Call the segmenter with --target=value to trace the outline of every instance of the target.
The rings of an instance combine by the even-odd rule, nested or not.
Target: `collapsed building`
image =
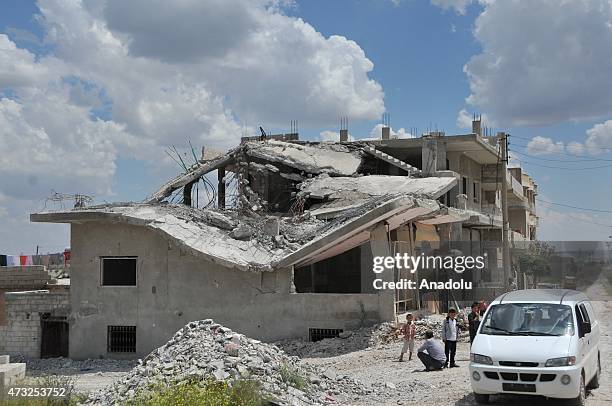
[[[142,357],[162,343],[189,320],[213,318],[252,337],[269,340],[293,337],[316,339],[367,324],[394,319],[396,292],[373,290],[372,256],[390,255],[390,239],[413,240],[418,221],[449,215],[447,209],[436,200],[457,184],[454,172],[442,170],[424,177],[421,170],[361,143],[349,144],[267,140],[244,142],[222,155],[203,158],[141,203],[120,203],[31,214],[33,222],[62,222],[71,224],[71,268],[69,353],[71,358],[118,357]],[[194,184],[217,171],[218,187],[214,207],[199,207],[199,199],[193,199]],[[392,270],[381,277],[391,282],[395,277]]]

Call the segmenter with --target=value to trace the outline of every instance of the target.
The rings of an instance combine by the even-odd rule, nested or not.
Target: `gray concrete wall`
[[[153,349],[163,344],[179,329],[191,320],[210,318],[250,337],[266,340],[294,337],[308,337],[308,328],[356,328],[362,323],[373,323],[388,315],[381,312],[383,305],[378,294],[332,294],[292,293],[292,271],[288,270],[272,274],[248,273],[227,269],[185,251],[155,232],[142,227],[105,223],[72,224],[71,233],[72,263],[71,276],[71,296],[70,357],[77,359],[102,357],[125,358],[143,357]],[[137,287],[118,287],[100,286],[100,256],[138,256],[137,269]],[[109,325],[136,325],[137,337],[136,353],[127,354],[107,353],[107,329]]]
[[[33,290],[44,289],[51,278],[42,265],[40,266],[26,266],[0,267],[0,290],[12,291],[21,290]]]
[[[0,353],[12,356],[22,356],[28,358],[39,358],[41,347],[41,313],[49,313],[53,316],[67,316],[69,312],[69,290],[53,291],[33,291],[5,293],[4,298],[6,315],[4,324],[0,326]]]

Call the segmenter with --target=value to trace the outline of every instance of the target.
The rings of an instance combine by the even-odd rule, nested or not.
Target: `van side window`
[[[581,303],[579,306],[581,310],[584,321],[590,323],[590,320],[589,315],[585,306],[584,303]]]
[[[576,315],[578,332],[578,337],[582,337],[585,335],[582,324],[583,324],[584,319],[582,315],[581,308],[580,310],[579,305],[575,305],[575,311]]]

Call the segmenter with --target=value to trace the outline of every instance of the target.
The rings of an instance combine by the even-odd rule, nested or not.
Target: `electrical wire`
[[[560,206],[570,208],[587,211],[589,211],[601,213],[612,213],[612,210],[603,210],[599,209],[587,208],[569,205],[562,203],[552,202],[544,200],[537,198],[537,201],[544,203]]]

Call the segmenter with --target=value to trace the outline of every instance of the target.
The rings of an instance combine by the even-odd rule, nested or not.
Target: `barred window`
[[[108,352],[117,352],[121,353],[128,352],[136,352],[136,326],[108,326],[107,334]]]
[[[309,341],[318,341],[327,338],[335,338],[339,336],[339,334],[343,332],[343,329],[327,329],[313,328],[309,328]]]

